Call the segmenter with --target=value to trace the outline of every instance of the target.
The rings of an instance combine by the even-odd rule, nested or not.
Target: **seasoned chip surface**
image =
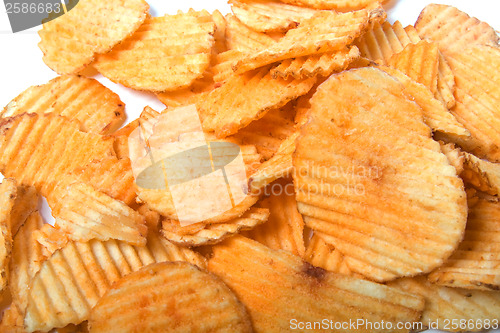
[[[11,211],[14,206],[17,194],[17,184],[15,179],[4,179],[0,185],[0,291],[6,287],[8,282],[10,253],[12,249],[12,238],[10,218],[11,218]]]

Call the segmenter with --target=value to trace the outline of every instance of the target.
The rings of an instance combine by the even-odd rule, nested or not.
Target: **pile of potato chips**
[[[413,27],[389,22],[380,0],[230,0],[233,14],[192,10],[151,18],[145,0],[80,0],[72,11],[43,25],[40,35],[45,64],[61,75],[45,84],[27,89],[0,111],[0,172],[6,177],[0,185],[0,285],[4,309],[0,332],[242,332],[324,331],[353,332],[407,332],[435,328],[450,331],[479,331],[500,327],[500,57],[499,38],[493,27],[445,4],[426,6]],[[129,141],[135,131],[150,132],[167,126],[157,119],[175,109],[195,105],[206,140],[239,145],[248,183],[244,199],[228,211],[187,226],[180,222],[168,184],[156,190],[137,183],[133,167],[143,157]],[[134,89],[153,92],[167,106],[161,113],[146,106],[141,116],[120,129],[125,119],[125,105],[116,94],[93,79],[78,75],[91,66],[110,80]],[[55,223],[45,224],[37,206],[40,196],[47,198]]]

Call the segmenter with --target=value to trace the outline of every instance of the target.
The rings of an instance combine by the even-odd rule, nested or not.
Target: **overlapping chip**
[[[480,159],[473,155],[465,152],[463,152],[463,171],[460,175],[464,180],[464,181],[480,191],[491,195],[500,196],[500,165],[497,163],[492,163],[488,161]]]
[[[33,231],[33,237],[36,241],[36,242],[42,246],[42,250],[41,250],[43,257],[48,258],[55,252],[60,249],[67,245],[70,240],[68,233],[58,227],[55,227],[50,224],[44,224],[40,229]]]
[[[364,68],[345,72],[331,77],[320,86],[312,99],[308,123],[302,127],[293,160],[295,170],[294,179],[299,209],[308,227],[325,235],[324,239],[342,253],[348,255],[347,264],[352,271],[377,281],[386,281],[402,276],[410,276],[427,272],[441,265],[457,247],[462,237],[466,222],[467,208],[463,184],[455,169],[441,152],[439,144],[431,139],[431,130],[423,123],[422,110],[414,103],[406,99],[403,86],[396,80],[378,69]]]
[[[248,310],[252,319],[253,328],[257,332],[280,332],[293,330],[292,322],[303,323],[320,321],[326,318],[334,324],[362,319],[372,322],[410,322],[418,320],[424,304],[421,298],[378,284],[348,276],[332,273],[306,263],[298,257],[283,251],[272,250],[257,242],[241,236],[235,236],[218,245],[213,247],[213,256],[210,260],[208,267],[210,271],[218,275],[235,293]],[[357,332],[383,332],[385,329],[375,329],[361,324],[353,329]],[[328,326],[328,330],[336,330],[334,326]],[[391,330],[395,332],[407,330]]]
[[[108,52],[116,45],[136,31],[146,19],[149,7],[145,0],[114,0],[103,2],[99,0],[78,1],[74,8],[65,14],[44,24],[43,29],[38,32],[41,38],[39,46],[44,54],[43,61],[52,69],[60,74],[70,74],[80,72],[94,60],[95,55]]]
[[[383,1],[375,0],[279,0],[283,2],[296,5],[326,10],[351,11],[360,9],[386,2],[388,0],[381,0]]]
[[[187,263],[159,263],[146,266],[138,271],[128,275],[112,286],[93,308],[89,322],[90,332],[141,332],[168,331],[175,327],[176,331],[207,332],[252,332],[251,322],[246,310],[230,289],[217,277]]]
[[[275,40],[270,36],[251,29],[242,23],[238,18],[230,14],[226,16],[226,42],[228,50],[235,50],[243,52],[254,51],[260,51],[274,44]]]
[[[82,131],[100,134],[110,134],[119,128],[125,120],[124,103],[120,100],[119,96],[100,83],[96,80],[74,75],[64,75],[56,78],[43,85],[30,87],[10,102],[0,113],[0,118],[12,117],[24,113],[52,113],[63,116],[71,120],[76,120],[80,122]]]
[[[0,291],[6,287],[8,282],[10,253],[12,249],[12,238],[10,218],[11,216],[11,211],[14,206],[17,194],[17,182],[13,179],[4,179],[0,185]]]
[[[10,214],[10,225],[12,236],[15,236],[21,226],[32,213],[38,210],[39,196],[37,190],[32,186],[18,186],[16,196],[15,202]]]
[[[343,258],[343,255],[331,245],[327,243],[316,233],[314,233],[310,240],[308,245],[306,249],[304,259],[308,262],[314,266],[319,267],[332,272],[348,275],[353,275]]]

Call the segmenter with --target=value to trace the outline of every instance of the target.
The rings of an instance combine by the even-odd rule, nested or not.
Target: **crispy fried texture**
[[[500,196],[500,164],[496,163],[492,163],[488,161],[480,159],[473,155],[465,152],[462,153],[464,161],[463,171],[460,175],[464,180],[467,183],[471,185],[478,190],[485,193],[496,196]]]
[[[317,9],[327,10],[348,11],[357,10],[368,7],[380,4],[385,2],[388,0],[381,0],[383,1],[375,0],[281,0],[282,2],[295,5],[309,7]]]
[[[273,38],[266,34],[255,31],[244,24],[235,16],[229,13],[226,17],[226,42],[228,50],[234,50],[244,52],[253,52],[262,50],[274,44],[276,42]]]
[[[38,210],[39,199],[39,195],[36,189],[32,186],[17,186],[17,192],[15,202],[12,208],[10,216],[10,220],[11,230],[12,236],[15,236],[21,226],[32,213]]]
[[[7,286],[9,273],[9,262],[12,249],[11,216],[11,211],[14,206],[17,194],[17,182],[13,179],[4,179],[0,185],[0,292]]]
[[[329,271],[346,275],[353,275],[346,263],[342,254],[331,245],[325,242],[321,236],[317,233],[314,233],[310,240],[305,253],[304,259],[314,266],[322,268]]]

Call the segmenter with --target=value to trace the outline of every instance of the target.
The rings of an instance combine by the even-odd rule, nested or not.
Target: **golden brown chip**
[[[422,325],[420,329],[438,329],[446,331],[459,332],[473,332],[487,330],[494,328],[498,328],[498,314],[500,311],[500,293],[496,292],[489,292],[456,288],[451,288],[434,285],[426,281],[426,277],[417,277],[401,279],[390,283],[389,286],[397,288],[415,295],[421,296],[425,298],[425,307],[423,311],[421,321]]]
[[[70,242],[63,248],[54,253],[48,260],[43,263],[40,270],[33,279],[28,295],[28,305],[24,323],[30,332],[37,330],[47,331],[56,327],[63,327],[70,323],[77,324],[88,319],[91,309],[110,287],[114,283],[126,275],[152,263],[168,261],[187,261],[204,269],[206,260],[198,254],[190,250],[176,246],[161,237],[154,230],[148,233],[148,244],[143,247],[132,246],[126,243],[114,240],[103,242],[95,240],[86,243]]]
[[[69,238],[73,240],[83,242],[95,239],[106,241],[110,239],[114,239],[127,242],[131,244],[140,246],[146,243],[147,226],[145,224],[145,220],[140,214],[129,207],[122,202],[118,201],[86,184],[77,182],[59,189],[55,195],[58,199],[52,208],[52,213],[56,221],[56,226],[67,233]]]
[[[124,103],[120,100],[119,96],[96,80],[74,75],[64,75],[56,78],[43,85],[30,87],[9,103],[0,113],[0,118],[12,117],[24,113],[52,113],[64,116],[70,120],[76,120],[80,122],[82,131],[98,134],[111,134],[120,127],[125,119]]]
[[[23,317],[20,313],[16,306],[11,305],[8,309],[4,310],[0,324],[0,332],[19,333],[26,333],[23,323]]]
[[[233,66],[241,59],[245,58],[247,55],[246,53],[238,50],[232,49],[217,55],[216,57],[216,61],[212,69],[214,73],[214,77],[213,78],[215,82],[221,82],[225,81],[229,78],[234,75]]]
[[[231,291],[219,278],[196,267],[187,263],[175,262],[177,263],[160,263],[149,265],[125,277],[111,287],[92,310],[89,321],[90,332],[96,333],[101,332],[164,332],[174,330],[180,332],[252,332],[251,321],[245,308]]]
[[[282,107],[292,100],[307,93],[315,83],[315,77],[304,80],[284,79],[273,79],[267,67],[256,71],[252,71],[244,74],[231,77],[220,87],[211,92],[197,103],[197,107],[205,131],[215,131],[216,136],[222,138],[237,133],[240,129],[245,127],[253,121],[261,118],[270,110]],[[249,99],[248,96],[255,96]]]
[[[30,215],[38,209],[39,197],[38,193],[34,187],[30,186],[18,186],[17,190],[16,199],[13,207],[10,214],[10,224],[12,236],[14,236],[17,234],[18,230],[28,217]]]
[[[49,224],[44,224],[40,229],[33,231],[33,237],[42,247],[42,253],[43,257],[48,258],[55,252],[60,249],[67,245],[68,242],[70,241],[68,233],[60,229]]]
[[[318,9],[327,10],[349,11],[356,10],[380,4],[385,2],[388,0],[323,0],[279,0],[285,3],[301,6],[304,6]]]
[[[346,275],[353,275],[346,263],[342,254],[331,245],[325,242],[318,233],[314,233],[310,240],[305,253],[304,259],[308,262],[314,266],[322,268],[329,271]]]
[[[463,171],[460,175],[464,180],[467,183],[471,185],[479,191],[498,196],[500,195],[500,164],[496,163],[492,163],[485,160],[480,159],[473,155],[465,152],[463,152],[464,163]]]
[[[48,197],[59,180],[75,168],[84,166],[92,160],[114,155],[113,146],[113,139],[94,134],[85,133],[78,130],[79,125],[55,114],[25,114],[4,119],[0,123],[0,172],[7,177],[14,177],[22,185],[35,186],[41,195]]]
[[[500,251],[498,244],[500,241],[500,204],[496,202],[489,202],[484,199],[479,199],[477,203],[470,204],[467,225],[464,238],[457,249],[444,265],[440,267],[429,275],[429,280],[433,283],[446,286],[472,289],[493,290],[500,290]]]
[[[222,279],[235,293],[249,311],[255,332],[287,332],[293,330],[294,323],[319,322],[325,318],[332,322],[328,330],[349,332],[349,329],[335,329],[335,324],[363,319],[370,322],[410,322],[418,320],[424,304],[421,298],[378,284],[348,276],[329,272],[309,264],[298,257],[283,251],[272,250],[257,242],[241,236],[235,236],[218,245],[213,248],[213,257],[209,262],[209,271],[219,275]],[[351,330],[357,332],[386,332],[386,329],[374,329],[362,324]],[[392,329],[395,332],[409,331]],[[316,327],[316,331],[321,331]]]
[[[173,243],[183,246],[197,246],[215,244],[242,231],[251,229],[266,222],[269,217],[269,210],[265,208],[251,208],[240,217],[220,223],[207,224],[207,225],[201,227],[201,229],[190,234],[185,234],[181,231],[177,221],[165,220],[162,223],[162,228],[161,232],[163,236]]]
[[[430,130],[423,121],[422,110],[414,103],[406,99],[403,85],[382,71],[372,68],[364,68],[345,72],[331,77],[320,86],[312,99],[308,123],[302,127],[293,160],[295,170],[294,179],[299,209],[308,227],[325,235],[324,239],[342,253],[349,256],[345,261],[352,271],[377,281],[386,281],[401,276],[410,276],[430,271],[439,266],[450,256],[461,240],[465,227],[467,211],[466,198],[462,182],[440,149],[439,144],[432,139]]]
[[[461,49],[457,51],[446,51],[445,56],[455,76],[456,86],[455,96],[456,100],[456,105],[451,111],[455,116],[470,132],[472,136],[470,140],[455,142],[466,150],[482,158],[486,158],[493,162],[500,162],[500,118],[498,105],[500,105],[500,76],[498,72],[500,65],[500,49],[487,46],[476,46],[466,49]]]
[[[311,17],[317,13],[317,10],[287,4],[273,0],[230,0],[231,8],[235,16],[244,24],[256,31],[263,32],[283,32],[297,27],[303,20]]]
[[[485,45],[498,46],[499,38],[494,29],[484,22],[482,22],[475,18],[471,18],[470,16],[454,7],[445,5],[435,4],[430,4],[423,9],[415,24],[415,27],[422,38],[429,39],[438,42],[441,48],[446,49],[454,48],[458,52],[471,45]]]
[[[381,21],[385,19],[386,14],[381,7],[371,9],[339,14],[332,11],[321,11],[309,19],[304,20],[298,28],[289,30],[286,35],[277,42],[260,52],[251,54],[245,59],[240,60],[234,67],[236,73],[242,73],[280,61],[287,59],[329,52],[338,51],[352,44],[354,40],[365,32],[373,23]]]
[[[11,218],[11,211],[14,206],[17,194],[17,182],[13,179],[4,179],[0,185],[0,291],[6,287],[8,281],[9,271],[9,262],[12,249],[12,238],[10,218]]]
[[[146,19],[149,7],[145,0],[113,0],[104,2],[99,0],[87,0],[78,2],[72,10],[61,16],[44,24],[43,29],[38,32],[41,38],[39,46],[44,54],[43,61],[52,69],[60,74],[78,73],[94,60],[95,55],[108,52],[116,45],[136,31]]]
[[[255,31],[242,23],[238,18],[230,14],[226,16],[226,42],[228,50],[235,50],[245,52],[260,51],[270,46],[275,43],[274,39],[266,34]]]
[[[193,81],[202,76],[210,63],[210,55],[214,40],[215,25],[210,14],[205,11],[198,12],[190,11],[191,12],[159,17],[149,17],[144,23],[131,37],[113,49],[110,53],[98,56],[93,66],[102,74],[113,81],[134,89],[158,92],[174,90],[190,86]]]
[[[455,105],[456,101],[454,95],[455,89],[456,87],[454,74],[444,56],[440,51],[439,56],[438,76],[437,83],[437,90],[434,96],[439,100],[449,109],[450,109]]]

